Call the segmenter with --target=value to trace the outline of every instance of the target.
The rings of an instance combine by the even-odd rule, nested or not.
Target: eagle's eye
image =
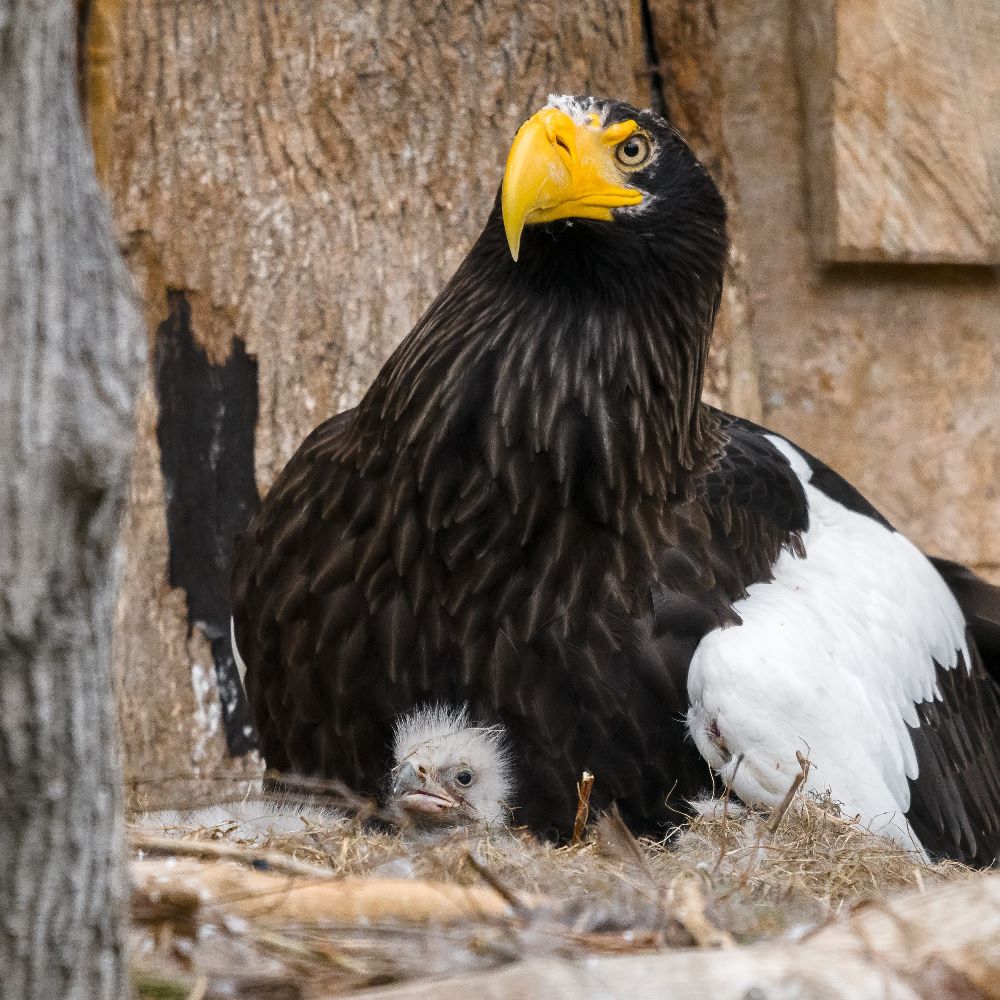
[[[474,775],[471,769],[462,769],[455,774],[455,781],[463,787],[467,787],[471,785],[474,779]]]
[[[648,139],[641,133],[635,133],[617,146],[615,153],[617,160],[623,165],[630,168],[638,167],[647,161],[651,153],[651,145]]]

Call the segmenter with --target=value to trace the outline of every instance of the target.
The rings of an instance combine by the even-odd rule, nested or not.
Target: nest
[[[774,816],[756,813],[726,802],[695,808],[695,814],[666,841],[635,840],[615,815],[601,817],[575,846],[555,846],[518,831],[493,835],[458,833],[433,842],[398,833],[374,832],[355,817],[319,825],[303,820],[301,830],[252,842],[239,839],[237,823],[154,832],[133,827],[133,963],[139,997],[202,999],[236,997],[298,1000],[342,995],[367,987],[492,969],[529,958],[651,953],[673,948],[725,948],[768,940],[801,938],[862,901],[967,878],[974,873],[954,863],[927,864],[859,826],[828,800],[798,796]]]

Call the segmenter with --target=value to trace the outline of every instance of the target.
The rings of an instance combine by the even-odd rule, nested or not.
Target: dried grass
[[[302,831],[248,844],[234,840],[225,826],[180,831],[184,854],[204,854],[199,845],[225,846],[215,864],[246,863],[260,869],[321,872],[332,881],[353,877],[415,880],[491,889],[507,904],[501,916],[470,912],[463,922],[413,924],[407,921],[332,923],[313,920],[277,928],[227,913],[224,905],[205,907],[181,892],[176,906],[136,907],[135,948],[137,975],[160,985],[149,991],[137,980],[140,996],[161,996],[164,982],[176,982],[192,990],[203,980],[205,1000],[223,996],[313,998],[341,994],[366,986],[493,967],[528,956],[608,954],[683,946],[720,947],[781,936],[798,937],[854,903],[900,890],[969,877],[973,873],[959,864],[924,864],[841,815],[835,803],[798,796],[781,815],[762,815],[729,804],[700,811],[666,842],[635,841],[613,817],[600,820],[578,846],[554,846],[522,833],[490,836],[457,834],[437,842],[423,842],[395,833],[375,832],[348,818],[324,827],[304,823]],[[169,843],[146,835],[159,855],[170,850]]]

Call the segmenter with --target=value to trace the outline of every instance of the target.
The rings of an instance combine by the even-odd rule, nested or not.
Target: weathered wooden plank
[[[832,262],[865,261],[1000,264],[1000,68],[995,55],[1000,33],[1000,7],[995,0],[800,0],[797,8],[799,75],[803,89],[814,246],[818,258]]]

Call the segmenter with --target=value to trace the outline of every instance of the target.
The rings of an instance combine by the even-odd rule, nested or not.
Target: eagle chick
[[[400,719],[395,726],[393,746],[394,763],[389,794],[390,808],[418,828],[432,828],[481,825],[490,828],[506,826],[511,816],[509,800],[513,791],[513,762],[503,726],[477,724],[470,720],[468,710],[439,705],[415,710]]]
[[[424,833],[471,827],[500,828],[510,820],[509,800],[513,790],[513,761],[504,729],[499,725],[488,726],[472,723],[467,709],[441,705],[417,709],[400,717],[396,724],[387,803],[391,816],[405,828],[412,827]],[[150,812],[136,819],[137,826],[169,833],[194,829],[217,828],[232,839],[260,843],[274,836],[298,833],[311,827],[330,828],[346,823],[347,814],[321,801],[290,795],[274,798],[260,798],[259,793],[249,798],[189,810]]]

